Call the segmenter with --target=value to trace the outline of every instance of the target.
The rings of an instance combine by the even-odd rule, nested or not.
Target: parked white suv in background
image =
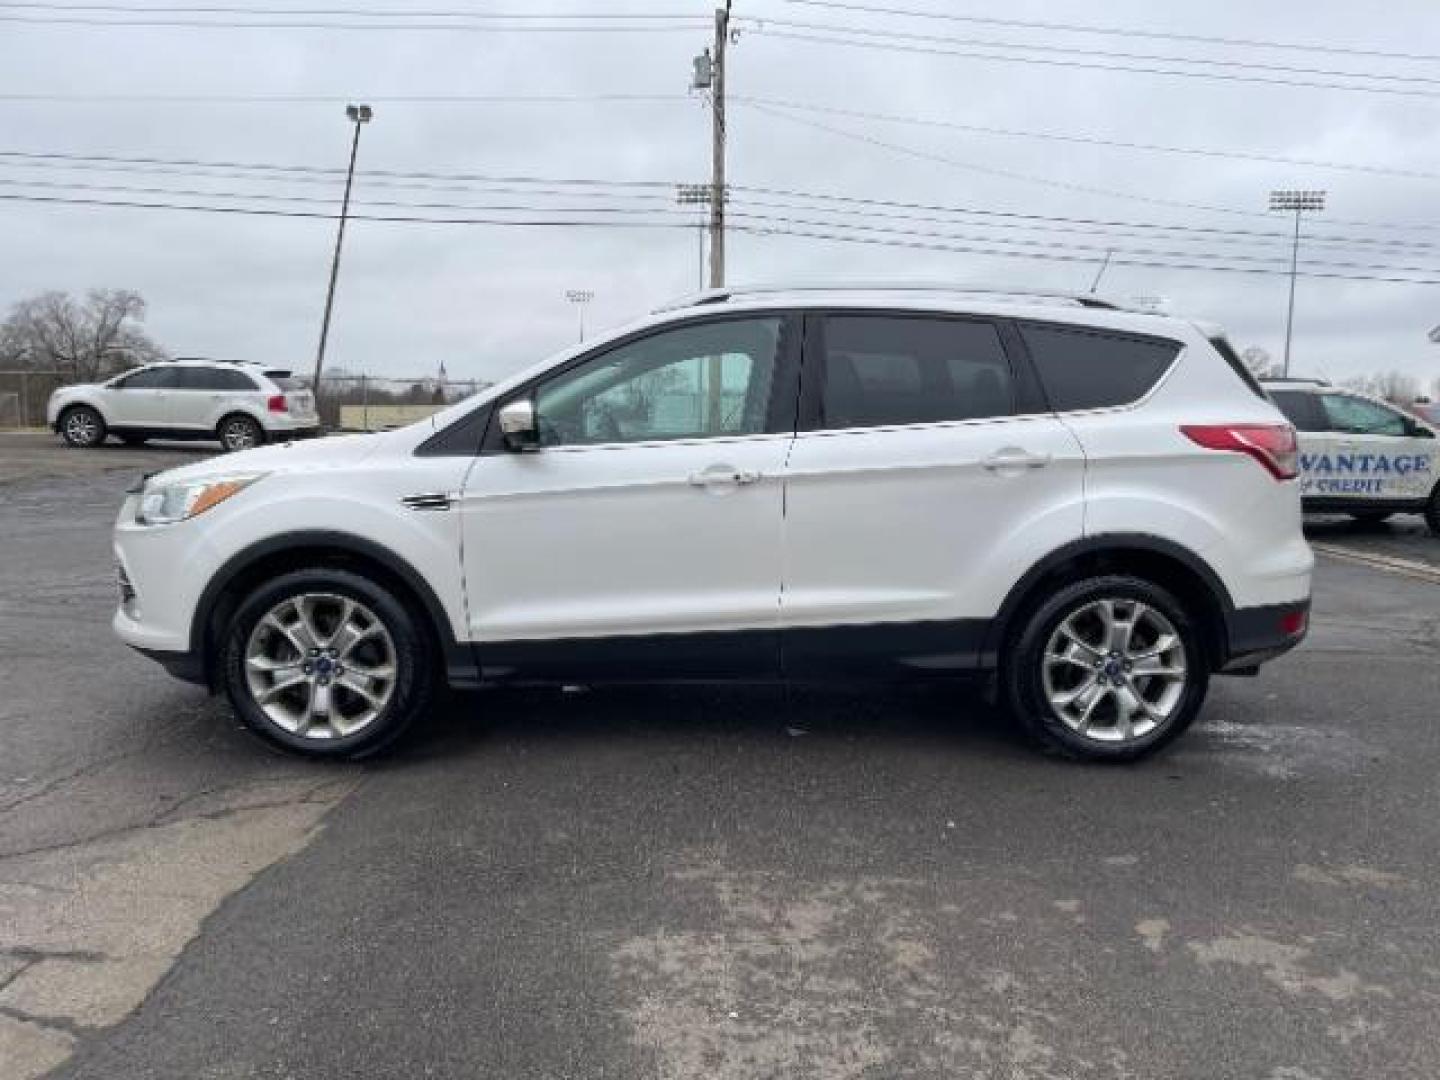
[[[181,360],[153,364],[123,373],[101,384],[64,386],[51,395],[47,408],[47,424],[73,446],[96,447],[112,434],[128,444],[138,444],[149,438],[218,440],[229,452],[252,448],[270,440],[317,433],[319,426],[312,393],[288,372],[267,366],[198,360]]]
[[[397,431],[260,449],[152,475],[126,499],[114,531],[122,601],[113,624],[121,637],[180,676],[224,687],[247,726],[280,745],[317,756],[356,756],[384,748],[426,710],[435,686],[541,682],[909,678],[998,673],[1001,698],[1025,730],[1049,747],[1090,759],[1133,759],[1175,738],[1198,714],[1212,672],[1246,673],[1298,643],[1307,629],[1313,556],[1302,535],[1294,431],[1243,369],[1189,321],[1117,309],[1092,297],[931,288],[791,288],[715,290],[547,361],[425,421]]]
[[[1440,536],[1440,444],[1435,427],[1381,400],[1353,391],[1335,388],[1322,380],[1274,379],[1262,381],[1274,402],[1299,430],[1302,507],[1309,513],[1346,513],[1360,521],[1382,522],[1396,513],[1424,514],[1430,529]]]

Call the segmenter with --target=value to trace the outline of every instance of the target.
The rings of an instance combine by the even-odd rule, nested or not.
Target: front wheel
[[[60,427],[62,436],[69,445],[82,448],[89,448],[99,446],[104,442],[107,432],[105,423],[99,412],[90,406],[80,405],[68,409],[61,418]]]
[[[260,425],[251,417],[243,414],[236,414],[226,418],[220,423],[217,433],[223,448],[229,453],[253,448],[262,445],[264,441],[264,432]]]
[[[1200,712],[1208,686],[1209,668],[1199,629],[1185,609],[1165,590],[1144,579],[1116,575],[1085,579],[1061,589],[1030,612],[1002,662],[1002,685],[1008,707],[1026,732],[1045,747],[1082,760],[1133,761],[1160,748],[1183,732]]]
[[[428,710],[436,677],[435,653],[421,621],[400,598],[370,579],[347,570],[315,569],[291,572],[268,582],[241,603],[231,624],[223,655],[224,685],[240,719],[258,735],[289,750],[311,757],[352,758],[367,756],[390,746]]]
[[[1438,484],[1432,492],[1425,511],[1425,520],[1432,534],[1440,537],[1440,484]]]

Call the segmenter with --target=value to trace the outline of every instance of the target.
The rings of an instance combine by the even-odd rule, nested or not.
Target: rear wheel
[[[89,406],[81,405],[72,407],[64,412],[60,419],[60,428],[62,436],[69,445],[84,448],[96,447],[104,442],[107,432],[106,426],[98,411]]]
[[[248,449],[262,445],[264,441],[264,432],[260,425],[252,417],[242,414],[234,414],[223,419],[218,426],[217,434],[224,449],[229,453]]]
[[[1008,707],[1026,732],[1045,747],[1080,759],[1133,761],[1160,748],[1183,732],[1199,713],[1208,687],[1209,667],[1199,628],[1179,602],[1165,590],[1144,579],[1117,575],[1085,579],[1063,588],[1032,611],[1013,640],[1002,665],[1002,683]]]
[[[260,736],[289,750],[311,757],[352,758],[370,755],[390,746],[428,710],[436,680],[435,653],[422,622],[400,598],[370,579],[345,570],[315,569],[290,572],[264,585],[241,604],[231,624],[223,655],[223,675],[227,693],[242,721]]]
[[[1368,524],[1376,524],[1384,522],[1393,516],[1393,511],[1350,511],[1349,516],[1357,522]]]

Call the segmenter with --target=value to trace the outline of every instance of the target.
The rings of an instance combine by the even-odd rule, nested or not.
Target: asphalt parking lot
[[[605,689],[587,693],[489,692],[448,703],[424,740],[377,764],[319,767],[283,758],[241,733],[225,708],[114,641],[108,523],[134,474],[190,459],[188,449],[65,451],[41,436],[0,436],[0,1071],[2,1077],[372,1077],[1229,1078],[1291,1080],[1440,1076],[1440,727],[1440,562],[1440,542],[1414,524],[1314,523],[1321,554],[1312,637],[1256,680],[1216,680],[1202,723],[1169,751],[1131,768],[1085,767],[1036,756],[976,696],[959,689]]]

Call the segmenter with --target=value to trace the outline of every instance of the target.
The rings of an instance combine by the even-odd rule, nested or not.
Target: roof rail
[[[1322,378],[1298,376],[1262,376],[1257,380],[1263,384],[1275,383],[1284,384],[1299,384],[1306,385],[1331,386],[1330,381]]]
[[[657,314],[692,307],[721,303],[745,297],[798,292],[863,292],[942,293],[970,295],[1007,296],[1069,301],[1083,307],[1113,310],[1125,310],[1125,306],[1113,300],[1088,292],[999,285],[968,285],[951,282],[812,282],[758,284],[712,288],[676,300],[653,309]]]

